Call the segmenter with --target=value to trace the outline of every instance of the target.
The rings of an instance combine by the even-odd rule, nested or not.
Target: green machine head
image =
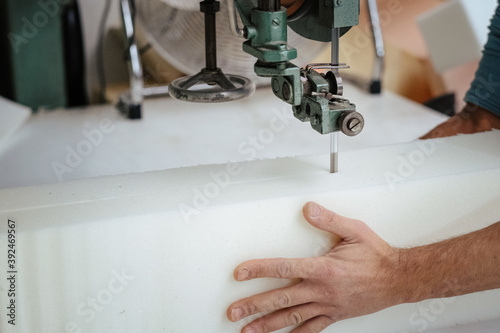
[[[257,75],[271,78],[272,90],[277,97],[292,105],[295,117],[302,121],[309,121],[314,129],[322,134],[326,134],[340,131],[350,136],[359,134],[363,128],[364,122],[362,115],[356,112],[356,106],[342,97],[343,89],[342,79],[339,74],[339,69],[348,67],[338,62],[339,38],[353,26],[359,23],[359,0],[291,0],[282,2],[278,0],[233,0],[244,26],[243,33],[247,40],[243,44],[243,51],[257,58],[254,70]],[[313,64],[300,68],[290,62],[297,57],[297,50],[287,45],[287,25],[300,35],[309,39],[332,43],[332,62],[324,64]]]
[[[339,38],[359,21],[360,0],[286,0],[282,1],[278,0],[227,0],[229,10],[242,19],[243,29],[237,27],[235,16],[231,24],[246,40],[243,44],[243,50],[257,59],[253,70],[258,76],[270,78],[273,92],[276,96],[292,106],[295,117],[302,121],[309,121],[314,129],[323,135],[340,131],[350,136],[359,134],[363,128],[364,122],[362,115],[356,112],[356,107],[346,99],[342,98],[343,88],[342,80],[339,74],[339,69],[348,67],[339,63]],[[255,87],[249,79],[237,75],[225,74],[217,66],[215,14],[220,10],[220,2],[215,0],[205,0],[200,2],[200,10],[205,15],[205,42],[206,66],[196,75],[175,80],[169,87],[169,92],[172,97],[191,102],[221,102],[234,100],[248,96],[254,91]],[[318,64],[310,64],[302,69],[290,62],[297,57],[297,50],[287,44],[287,26],[305,38],[325,42],[332,42],[332,59],[330,63]],[[215,89],[191,89],[201,84],[215,86]]]

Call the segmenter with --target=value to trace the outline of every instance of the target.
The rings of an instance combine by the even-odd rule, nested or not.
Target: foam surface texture
[[[398,246],[412,246],[436,241],[484,227],[500,220],[500,131],[364,149],[344,153],[341,173],[328,174],[325,155],[193,167],[154,172],[81,180],[59,184],[0,190],[0,250],[6,251],[6,222],[8,218],[17,222],[18,315],[16,331],[2,319],[0,332],[67,332],[78,329],[84,332],[239,332],[244,323],[230,323],[225,316],[227,306],[240,298],[287,284],[288,281],[261,279],[242,283],[232,280],[233,269],[244,260],[271,257],[308,257],[322,254],[330,248],[330,236],[310,226],[301,215],[302,204],[313,200],[341,214],[363,220],[389,243]],[[450,302],[435,300],[397,306],[372,315],[347,320],[331,326],[324,332],[416,332],[423,329],[439,329],[499,319],[500,289],[455,298]],[[0,279],[0,308],[5,309],[7,300],[5,279]],[[422,315],[422,308],[432,314],[432,321]],[[6,272],[6,259],[1,259],[0,270]]]

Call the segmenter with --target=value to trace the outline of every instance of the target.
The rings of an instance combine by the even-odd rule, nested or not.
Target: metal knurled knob
[[[339,127],[343,133],[349,136],[353,136],[357,135],[361,132],[364,127],[364,120],[363,116],[359,113],[355,111],[346,112],[340,117],[339,122]]]

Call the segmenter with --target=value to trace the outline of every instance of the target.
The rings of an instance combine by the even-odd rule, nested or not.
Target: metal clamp
[[[339,69],[348,69],[351,67],[349,66],[348,66],[344,63],[337,64],[321,63],[315,63],[311,64],[308,64],[305,68],[306,71],[309,72],[313,70],[320,69],[338,70]]]

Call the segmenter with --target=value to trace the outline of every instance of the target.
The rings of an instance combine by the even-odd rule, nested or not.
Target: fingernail
[[[247,328],[245,331],[245,333],[255,333],[255,330],[252,328]]]
[[[309,206],[309,213],[310,217],[315,218],[319,216],[321,212],[321,208],[316,204],[314,203],[310,203]]]
[[[246,280],[250,275],[249,271],[247,269],[244,269],[240,270],[237,274],[237,280],[242,281],[242,280]]]
[[[234,308],[231,312],[231,316],[233,320],[237,321],[238,320],[243,316],[243,312],[242,308],[238,307],[239,308]]]

